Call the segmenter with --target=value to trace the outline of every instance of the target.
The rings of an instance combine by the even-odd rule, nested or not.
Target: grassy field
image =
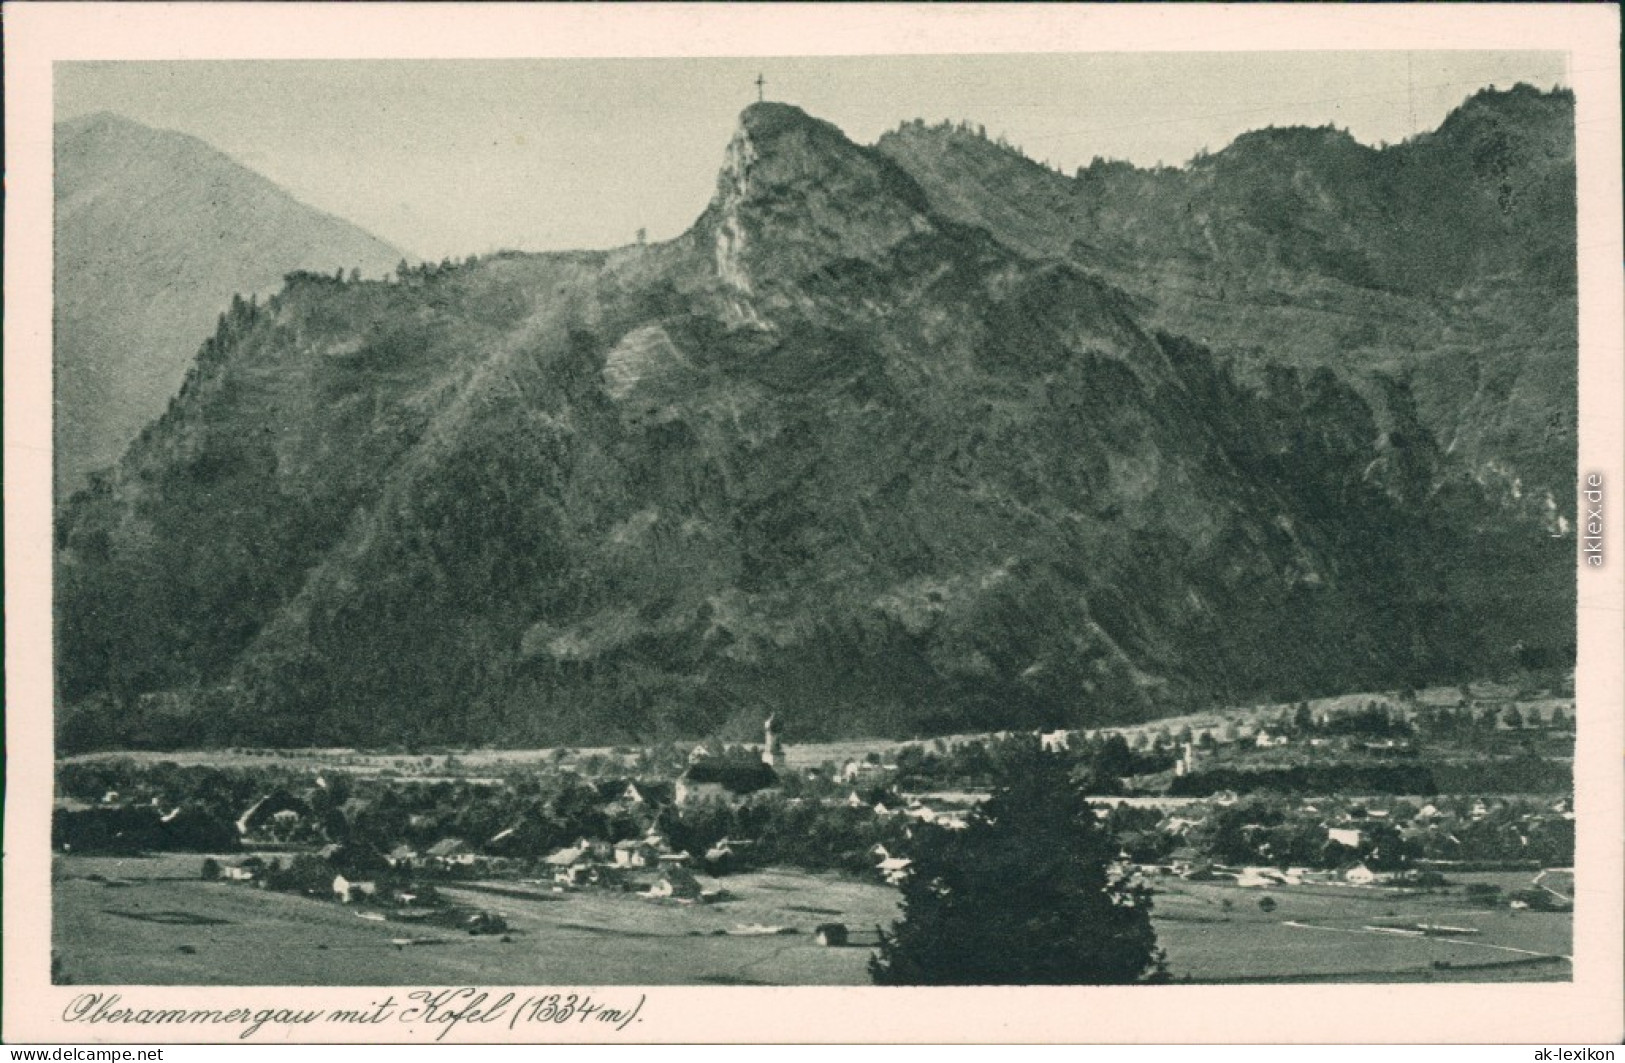
[[[502,913],[511,926],[510,940],[362,919],[355,909],[324,901],[199,880],[200,856],[170,854],[136,858],[57,856],[53,868],[53,942],[68,978],[80,984],[320,985],[867,984],[866,964],[876,927],[895,919],[897,895],[890,887],[779,869],[720,879],[733,898],[710,906],[651,901],[629,894],[586,891],[561,894],[508,882],[444,891],[456,900]],[[1158,885],[1156,926],[1174,977],[1201,981],[1454,981],[1567,979],[1568,962],[1538,958],[1571,953],[1569,915],[1467,908],[1456,895],[1400,896],[1386,891],[1326,886],[1269,890],[1279,907],[1267,914],[1256,904],[1265,891],[1175,880]],[[1471,939],[1409,937],[1367,930],[1368,925],[1407,921],[1479,928]],[[823,922],[845,922],[854,932],[854,946],[828,949],[815,944],[811,930]],[[749,926],[793,926],[796,934],[748,935],[736,931]]]
[[[198,880],[200,856],[165,855],[139,858],[58,857],[55,867],[53,940],[69,978],[78,983],[139,984],[528,984],[866,984],[867,947],[827,948],[816,945],[811,930],[823,922],[846,922],[859,942],[873,942],[873,927],[896,917],[896,893],[883,887],[797,872],[763,872],[730,876],[724,883],[735,899],[702,906],[647,900],[632,894],[584,891],[557,895],[543,887],[532,897],[520,897],[514,883],[494,883],[503,893],[446,888],[447,897],[503,914],[511,927],[510,942],[430,927],[368,921],[341,904]],[[727,932],[754,925],[796,927],[792,935],[741,935]]]
[[[1173,975],[1199,981],[1406,981],[1567,980],[1571,975],[1569,962],[1542,958],[1572,954],[1572,924],[1570,914],[1470,907],[1456,894],[1407,894],[1388,890],[1329,885],[1260,890],[1219,883],[1173,881],[1156,894],[1156,927]],[[1405,935],[1371,928],[1420,923],[1475,929],[1480,933],[1458,937]],[[1268,895],[1277,906],[1266,914],[1257,903]],[[1518,885],[1528,884],[1529,875],[1516,876]]]

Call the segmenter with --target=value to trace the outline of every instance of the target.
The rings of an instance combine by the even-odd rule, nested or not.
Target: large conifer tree
[[[960,985],[1119,984],[1162,979],[1165,970],[1150,919],[1150,890],[1121,881],[1110,869],[1117,847],[1070,778],[1062,757],[1035,749],[1011,762],[991,797],[974,811],[965,830],[926,828],[916,832],[909,875],[903,886],[903,917],[887,932],[869,966],[874,982],[884,985]]]

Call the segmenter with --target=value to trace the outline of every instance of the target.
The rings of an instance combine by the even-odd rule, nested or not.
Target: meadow
[[[708,905],[653,901],[622,892],[567,891],[508,881],[449,886],[443,891],[453,900],[501,913],[510,926],[507,935],[473,936],[453,930],[363,918],[365,910],[329,901],[200,880],[198,855],[165,854],[140,857],[56,856],[53,865],[53,943],[66,978],[80,984],[313,985],[864,985],[876,928],[896,918],[898,893],[890,887],[830,874],[768,869],[705,882],[728,890],[728,898]],[[1260,890],[1166,878],[1157,882],[1155,925],[1174,979],[1207,982],[1335,981],[1340,982],[1548,980],[1570,978],[1571,929],[1568,914],[1470,908],[1456,889],[1431,895],[1344,886],[1307,886]],[[1418,936],[1371,928],[1421,922],[1477,929],[1480,933],[1459,938]],[[854,932],[847,948],[818,945],[812,931],[826,921],[844,923]],[[1277,904],[1269,913],[1257,904],[1266,894]]]

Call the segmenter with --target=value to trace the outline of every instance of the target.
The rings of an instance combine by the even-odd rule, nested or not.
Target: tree
[[[902,918],[881,935],[879,950],[869,963],[872,979],[882,985],[987,985],[1121,984],[1164,979],[1165,969],[1152,924],[1150,891],[1114,876],[1111,865],[1118,846],[1096,819],[1084,796],[1070,783],[1064,757],[1033,749],[1005,765],[990,797],[972,813],[965,830],[918,830],[907,855],[914,861],[903,884]]]

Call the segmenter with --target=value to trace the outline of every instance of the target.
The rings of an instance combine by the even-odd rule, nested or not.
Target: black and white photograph
[[[1595,733],[1577,684],[1587,569],[1602,568],[1605,478],[1583,462],[1576,54],[1522,46],[1409,48],[1042,52],[392,58],[72,58],[51,63],[48,574],[49,726],[49,983],[68,1001],[76,987],[600,986],[595,1026],[635,1021],[629,988],[788,987],[1139,987],[1574,984],[1577,904],[1618,894],[1578,865],[1577,749]]]

